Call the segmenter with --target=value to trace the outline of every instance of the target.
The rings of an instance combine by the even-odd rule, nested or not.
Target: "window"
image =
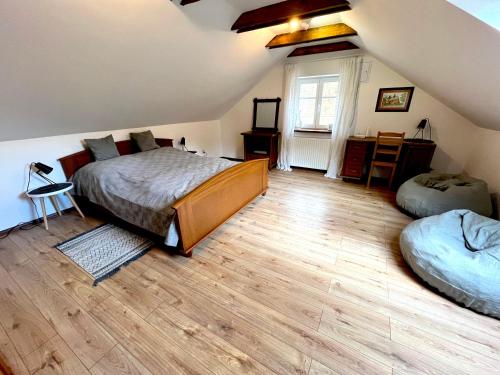
[[[304,131],[322,131],[326,132],[330,131],[335,120],[337,107],[338,85],[338,76],[323,76],[319,77],[298,78],[298,93],[297,104],[299,113],[298,123],[295,130]]]

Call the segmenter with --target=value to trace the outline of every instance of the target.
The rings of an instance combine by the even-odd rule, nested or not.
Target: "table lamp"
[[[421,131],[421,138],[424,139],[424,135],[426,127],[428,126],[429,128],[429,140],[432,140],[432,129],[430,124],[430,120],[429,118],[425,118],[424,120],[423,118],[417,126],[417,131],[413,138],[417,138],[418,135]]]
[[[40,162],[36,162],[31,165],[36,169],[35,173],[48,182],[52,184],[56,183],[48,178],[49,177],[44,176],[50,174],[53,170],[53,168],[44,164]]]

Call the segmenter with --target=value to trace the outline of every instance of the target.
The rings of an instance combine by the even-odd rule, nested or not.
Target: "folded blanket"
[[[473,212],[469,211],[462,215],[462,229],[466,247],[471,251],[481,251],[486,250],[491,251],[500,255],[500,222],[496,220],[484,217]]]

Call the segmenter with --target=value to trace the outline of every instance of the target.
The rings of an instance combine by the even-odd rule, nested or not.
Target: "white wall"
[[[0,230],[14,226],[21,222],[30,221],[37,218],[31,204],[24,194],[27,182],[27,173],[30,163],[38,161],[54,167],[54,171],[48,176],[53,180],[59,182],[67,180],[57,159],[83,149],[81,141],[85,138],[96,138],[105,136],[112,133],[115,141],[128,139],[130,132],[150,129],[157,138],[174,138],[174,146],[178,146],[181,137],[185,136],[188,149],[207,152],[209,156],[221,156],[222,152],[220,140],[220,121],[205,122],[165,125],[143,128],[86,133],[58,136],[12,141],[0,142]],[[32,177],[31,187],[43,185],[43,180]],[[52,205],[47,203],[48,213],[55,213]],[[61,203],[64,208],[70,207],[68,203],[64,197]],[[40,205],[38,209],[41,215]]]
[[[274,98],[279,97],[283,98],[283,66],[280,64],[275,67],[263,78],[235,105],[220,119],[221,126],[222,144],[223,149],[222,152],[224,156],[236,158],[243,158],[243,139],[241,133],[252,129],[253,109],[253,98]],[[282,101],[279,127],[281,127],[283,103]]]
[[[492,192],[500,193],[500,131],[491,130],[480,128],[475,129],[475,137],[470,140],[472,151],[469,160],[467,161],[466,168],[470,175],[483,179],[487,181]]]
[[[470,139],[473,132],[477,128],[471,122],[447,107],[417,87],[408,113],[397,113],[375,112],[375,106],[379,89],[384,87],[415,86],[379,61],[371,56],[365,56],[365,60],[372,63],[371,73],[368,82],[361,83],[357,121],[356,132],[364,134],[367,127],[371,128],[372,135],[379,130],[386,131],[405,131],[408,137],[412,137],[416,131],[416,127],[420,120],[426,117],[430,117],[433,130],[433,138],[438,146],[433,162],[432,167],[438,170],[448,172],[461,172],[464,168],[470,154]],[[283,96],[283,66],[275,68],[229,111],[221,119],[221,128],[223,139],[223,152],[224,156],[243,158],[242,138],[240,132],[251,129],[252,113],[252,98],[257,97]],[[300,75],[306,76],[311,75],[334,74],[339,71],[339,59],[329,59],[313,60],[305,58],[294,61],[299,63]]]

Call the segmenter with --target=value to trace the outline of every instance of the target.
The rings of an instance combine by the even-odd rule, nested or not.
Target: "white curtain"
[[[291,160],[291,151],[295,127],[298,117],[297,103],[296,99],[297,81],[297,68],[296,64],[284,64],[285,86],[284,117],[281,138],[281,146],[278,161],[278,169],[288,171],[292,170],[290,166]]]
[[[341,171],[346,142],[348,137],[354,134],[355,128],[354,124],[356,115],[359,88],[362,65],[362,57],[351,57],[342,60],[340,63],[339,80],[339,91],[337,107],[337,116],[332,128],[329,162],[327,172],[325,176],[331,178],[336,178],[340,175]]]

